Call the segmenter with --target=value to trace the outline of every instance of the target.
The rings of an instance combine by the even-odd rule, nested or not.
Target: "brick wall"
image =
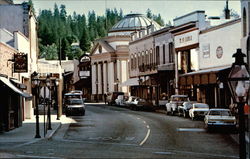
[[[14,53],[15,53],[18,51],[5,44],[0,42],[0,74],[4,74],[9,76],[10,77],[18,78],[17,74],[14,74],[12,70],[13,70],[13,62],[7,60],[14,58],[13,57]]]

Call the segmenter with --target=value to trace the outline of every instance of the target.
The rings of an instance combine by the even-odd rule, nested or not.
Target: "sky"
[[[138,13],[145,14],[148,7],[152,12],[154,14],[160,14],[166,24],[169,20],[171,21],[175,18],[197,10],[205,10],[205,14],[209,17],[210,16],[221,16],[223,10],[227,0],[184,0],[186,1],[180,0],[33,0],[33,1],[37,16],[40,10],[45,9],[49,9],[53,10],[55,2],[59,6],[62,4],[66,5],[66,10],[68,14],[72,14],[74,11],[78,14],[83,14],[87,15],[89,11],[94,10],[97,15],[105,15],[105,8],[112,8],[110,9],[116,8],[118,11],[122,9],[124,15],[131,13]],[[240,8],[240,0],[229,0],[229,9],[233,9],[239,14],[241,13]],[[19,3],[23,2],[23,0],[14,0],[14,3]]]

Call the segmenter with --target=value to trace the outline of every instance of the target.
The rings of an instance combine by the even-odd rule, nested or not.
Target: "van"
[[[71,99],[76,98],[74,99],[79,99],[83,100],[82,95],[82,93],[80,92],[68,92],[70,93],[65,93],[63,99],[63,112],[65,112],[66,103]]]

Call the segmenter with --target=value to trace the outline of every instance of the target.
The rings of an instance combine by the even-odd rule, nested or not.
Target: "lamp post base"
[[[41,138],[41,136],[37,134],[36,133],[35,138]]]

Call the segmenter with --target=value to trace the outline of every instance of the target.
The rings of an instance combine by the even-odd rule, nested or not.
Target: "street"
[[[208,159],[216,158],[220,159],[225,158],[238,158],[238,145],[230,136],[230,134],[222,133],[209,133],[205,131],[203,121],[192,121],[191,119],[174,116],[168,116],[165,114],[153,112],[134,111],[124,108],[110,106],[106,106],[102,104],[86,104],[86,116],[72,116],[73,122],[68,126],[64,125],[58,130],[51,140],[47,140],[43,139],[33,143],[25,144],[21,146],[13,146],[13,144],[0,145],[1,150],[5,150],[10,153],[17,154],[17,157],[46,158],[132,158],[193,158]]]

